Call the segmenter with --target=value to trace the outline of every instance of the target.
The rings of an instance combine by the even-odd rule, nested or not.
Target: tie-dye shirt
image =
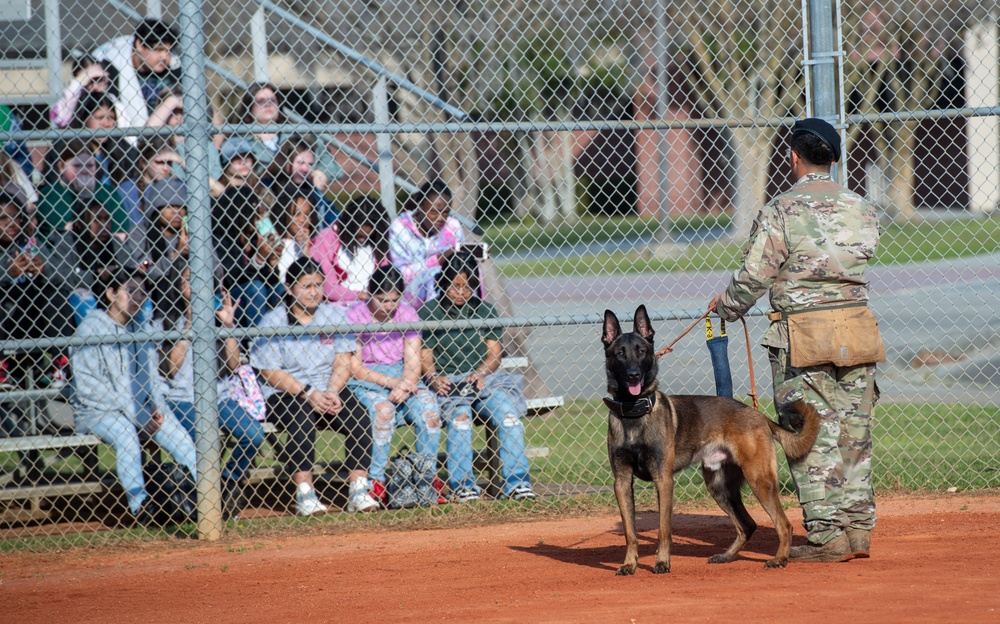
[[[413,210],[399,215],[390,226],[389,241],[390,261],[402,273],[407,289],[407,293],[422,301],[436,298],[435,277],[440,271],[439,255],[457,246],[465,241],[464,233],[458,220],[450,216],[441,230],[429,238],[422,233],[417,225]]]

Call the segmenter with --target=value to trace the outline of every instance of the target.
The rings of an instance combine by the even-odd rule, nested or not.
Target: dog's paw
[[[636,564],[624,564],[617,569],[616,574],[618,576],[623,576],[634,575],[636,568]]]
[[[774,558],[769,560],[764,564],[765,568],[785,568],[787,565],[787,559],[781,558]]]
[[[708,564],[720,564],[729,563],[733,561],[735,557],[734,556],[730,556],[725,553],[722,553],[711,556],[708,560]]]
[[[655,574],[662,574],[670,572],[670,566],[669,562],[657,562],[654,566],[652,572]]]

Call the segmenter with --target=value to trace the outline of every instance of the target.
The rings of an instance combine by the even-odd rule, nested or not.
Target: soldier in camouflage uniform
[[[711,301],[708,307],[730,322],[744,315],[769,289],[772,310],[787,313],[868,300],[867,262],[874,257],[879,240],[878,214],[873,206],[860,196],[836,184],[830,177],[830,166],[840,158],[840,138],[830,123],[814,118],[797,122],[793,127],[789,155],[795,184],[785,193],[772,199],[757,216],[743,254],[742,265],[734,274],[726,290]],[[768,348],[776,409],[783,426],[797,428],[801,423],[790,422],[789,404],[803,399],[815,407],[821,418],[821,428],[814,447],[806,457],[790,464],[810,544],[791,548],[791,560],[829,562],[868,556],[870,531],[875,523],[875,505],[871,477],[871,416],[878,397],[874,363],[845,367],[829,364],[795,369],[790,363],[787,321],[774,312],[769,317],[772,322],[761,343]]]

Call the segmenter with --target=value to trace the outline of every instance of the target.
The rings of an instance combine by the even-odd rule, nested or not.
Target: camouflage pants
[[[871,418],[878,394],[875,378],[876,365],[872,364],[853,367],[839,367],[828,365],[800,368],[791,368],[787,350],[769,347],[769,356],[772,372],[775,407],[782,426],[801,429],[801,422],[791,422],[790,415],[798,416],[786,408],[793,402],[804,400],[815,407],[821,418],[820,430],[813,448],[804,459],[789,464],[803,512],[805,526],[811,543],[824,544],[847,528],[869,530],[875,525],[875,504],[871,478]]]

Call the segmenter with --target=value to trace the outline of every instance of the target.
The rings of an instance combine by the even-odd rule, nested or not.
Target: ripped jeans
[[[385,483],[385,471],[389,460],[392,439],[395,428],[404,424],[413,424],[416,435],[416,453],[431,455],[436,458],[440,443],[441,429],[440,411],[432,393],[421,385],[419,391],[398,405],[388,400],[390,389],[368,382],[362,382],[353,379],[347,384],[368,413],[372,424],[372,450],[369,478]],[[389,376],[398,378],[402,377],[402,364],[389,365],[366,365],[370,369]]]
[[[489,392],[488,388],[475,397],[436,396],[444,421],[447,426],[446,449],[449,486],[453,492],[463,488],[479,490],[473,470],[473,416],[482,420],[487,420],[494,426],[500,445],[499,452],[503,482],[502,491],[505,496],[520,486],[530,486],[529,463],[525,453],[524,429],[514,402],[504,391]],[[453,383],[469,375],[447,375]]]

